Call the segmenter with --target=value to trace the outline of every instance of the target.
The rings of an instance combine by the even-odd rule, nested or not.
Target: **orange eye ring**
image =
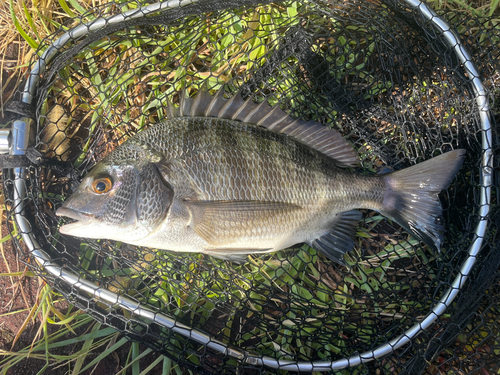
[[[99,194],[103,194],[109,192],[111,189],[113,184],[111,178],[107,177],[102,177],[104,178],[98,178],[93,181],[92,185],[92,189],[95,193]]]

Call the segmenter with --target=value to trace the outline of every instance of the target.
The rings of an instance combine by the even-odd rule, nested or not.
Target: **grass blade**
[[[135,365],[135,363],[139,363],[139,360],[146,356],[152,352],[152,351],[153,350],[148,348],[143,352],[137,356],[138,357],[132,358],[131,362],[126,364],[123,368],[117,375],[120,375],[126,373],[126,372],[130,367]],[[132,356],[133,357],[133,353]]]
[[[74,345],[80,342],[89,340],[93,340],[110,335],[118,333],[115,329],[110,327],[107,327],[96,331],[93,331],[87,334],[70,339],[51,344],[50,347],[53,348]]]
[[[139,375],[140,373],[139,354],[139,345],[137,342],[133,342],[131,347],[132,353],[131,357],[132,361],[132,374],[135,375]]]
[[[87,13],[87,10],[81,6],[79,2],[75,0],[69,0],[69,1],[73,7],[75,9],[82,15]],[[91,19],[92,19],[96,18],[92,16]]]
[[[140,375],[147,375],[156,365],[162,361],[164,357],[160,355],[160,356],[153,361],[146,369],[139,374]],[[166,373],[167,375],[169,374],[167,373]]]
[[[66,14],[72,18],[76,17],[75,13],[70,9],[66,1],[64,0],[58,0],[59,3],[61,7],[66,13]]]
[[[490,4],[490,10],[488,15],[491,17],[495,11],[498,7],[500,3],[500,0],[492,0]]]
[[[83,356],[79,357],[75,363],[75,365],[73,369],[72,375],[77,375],[82,372],[81,369],[85,360],[87,356],[83,355]],[[94,338],[88,338],[84,343],[82,349],[82,351],[89,350],[92,344],[93,344]],[[101,326],[101,323],[96,323],[94,327],[92,328],[91,332],[93,333],[97,331],[98,331]]]
[[[86,366],[78,372],[73,371],[73,374],[76,375],[87,370],[99,362],[104,358],[128,342],[128,338],[123,338],[106,350],[93,360]]]
[[[29,25],[30,25],[31,29],[35,34],[39,42],[41,41],[41,39],[39,35],[38,36],[37,28],[34,23],[33,18],[32,18],[30,13],[28,10],[24,1],[22,1],[22,5],[24,10],[25,15]]]
[[[14,24],[19,33],[23,38],[30,46],[32,49],[37,50],[39,45],[37,42],[36,42],[24,31],[19,23],[15,14],[14,5],[13,0],[10,0],[10,12],[12,21]]]
[[[163,358],[163,364],[162,373],[163,375],[167,375],[170,374],[172,366],[172,361],[170,358],[164,357]]]

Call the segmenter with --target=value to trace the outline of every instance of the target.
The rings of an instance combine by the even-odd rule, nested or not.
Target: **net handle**
[[[368,362],[388,354],[408,343],[420,333],[431,326],[452,302],[466,281],[480,251],[486,231],[491,195],[493,161],[492,136],[488,96],[477,69],[465,47],[461,44],[458,36],[443,19],[439,17],[425,4],[418,0],[402,0],[407,5],[416,10],[439,31],[448,45],[452,47],[463,66],[473,87],[480,117],[482,136],[482,150],[480,192],[480,219],[475,231],[475,238],[469,249],[469,255],[462,265],[460,272],[448,289],[424,319],[394,339],[372,350],[336,361],[300,362],[289,360],[280,360],[265,356],[252,355],[243,350],[233,349],[200,331],[179,323],[167,316],[150,310],[131,299],[111,292],[56,265],[36,240],[29,222],[25,216],[25,209],[28,199],[26,192],[27,168],[14,168],[14,217],[20,233],[31,254],[42,267],[52,276],[63,280],[74,288],[81,290],[107,302],[125,309],[221,353],[251,365],[261,365],[283,370],[298,371],[324,371],[339,370]],[[162,10],[175,8],[198,2],[200,0],[172,0],[162,3],[156,3],[107,18],[99,18],[86,24],[80,25],[67,32],[52,44],[37,62],[29,75],[22,98],[23,102],[31,105],[40,73],[46,65],[65,44],[111,23],[117,23],[130,19],[144,16]],[[27,148],[29,119],[25,118],[13,124],[12,144],[19,146],[11,148],[11,154],[23,155]]]

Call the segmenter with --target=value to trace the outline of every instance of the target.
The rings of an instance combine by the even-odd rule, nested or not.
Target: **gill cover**
[[[139,175],[139,182],[137,186],[137,202],[136,207],[138,224],[148,228],[152,230],[160,225],[167,213],[173,198],[174,192],[170,184],[163,179],[155,164],[150,163],[143,167]]]

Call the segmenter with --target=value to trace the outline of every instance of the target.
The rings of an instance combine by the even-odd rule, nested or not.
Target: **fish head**
[[[132,243],[140,241],[160,226],[167,214],[173,198],[173,188],[163,178],[157,167],[150,160],[142,158],[135,153],[136,157],[118,162],[112,158],[106,158],[95,166],[84,178],[76,190],[55,213],[59,216],[64,216],[76,221],[58,228],[62,234],[95,239],[108,239]]]

